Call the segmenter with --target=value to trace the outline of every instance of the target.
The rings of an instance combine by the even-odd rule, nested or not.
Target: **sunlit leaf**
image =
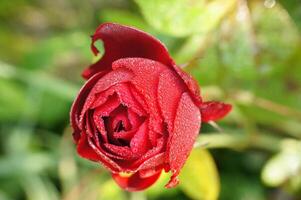
[[[112,200],[110,199],[119,200],[125,200],[126,198],[124,191],[118,186],[117,185],[112,179],[109,180],[104,183],[100,185],[102,186],[99,189],[99,199],[104,200]]]
[[[47,155],[49,154],[41,153],[35,153],[37,154],[22,155],[6,157],[1,158],[0,161],[1,166],[0,167],[0,177],[6,177],[17,176],[22,177],[23,175],[30,174],[35,174],[40,173],[54,167],[55,161],[52,156]]]
[[[283,0],[279,0],[279,1],[287,10],[290,15],[294,20],[294,21],[298,26],[300,31],[301,29],[301,5],[299,0],[289,0],[291,1]]]
[[[182,36],[189,35],[193,33],[202,33],[207,32],[215,28],[226,13],[230,11],[236,1],[234,0],[230,0],[226,1],[222,0],[213,0],[209,1],[201,0],[196,1],[186,0],[154,0],[150,1],[140,0],[135,0],[141,9],[141,11],[145,18],[152,26],[161,31],[175,36]]]
[[[37,43],[32,49],[28,51],[23,55],[23,59],[19,66],[31,69],[43,69],[47,68],[53,72],[55,71],[57,74],[62,75],[58,73],[66,69],[66,73],[62,74],[67,77],[78,70],[80,66],[85,64],[91,56],[89,48],[90,42],[90,37],[86,34],[79,32],[73,32],[68,34],[57,35],[53,37],[50,37]],[[79,70],[78,74],[80,74]]]
[[[198,34],[197,35],[193,35],[186,40],[184,45],[178,50],[176,55],[175,56],[177,63],[184,64],[184,65],[188,64],[190,64],[186,62],[189,62],[196,60],[201,58],[196,56],[198,56],[198,54],[202,54],[205,50],[208,44],[209,37],[208,35]]]
[[[100,16],[101,20],[105,21],[106,22],[112,22],[119,23],[125,25],[133,26],[142,30],[146,31],[150,29],[146,24],[142,18],[139,16],[132,13],[134,12],[129,12],[128,10],[114,9],[106,9],[101,11]]]
[[[47,200],[59,200],[58,193],[58,192],[53,184],[53,183],[50,182],[50,180],[36,176],[32,176],[25,178],[22,182],[28,199],[33,200],[42,200],[40,199]]]
[[[300,158],[301,150],[301,144],[299,141],[293,140],[285,140],[283,143],[282,151],[278,154],[277,154],[269,160],[263,169],[262,174],[262,179],[264,183],[270,186],[276,187],[284,184],[296,176],[301,176],[300,172],[301,166],[301,156]]]
[[[228,72],[228,76],[232,76],[236,78],[243,79],[255,79],[257,74],[255,62],[256,46],[255,36],[254,35],[247,5],[246,1],[241,1],[238,5],[236,11],[229,16],[229,18],[222,23],[220,31],[220,37],[218,42],[222,63]]]
[[[192,74],[194,75],[194,76],[200,84],[201,86],[210,85],[216,85],[219,81],[220,83],[220,74],[222,73],[223,69],[221,65],[221,60],[219,57],[218,52],[216,46],[214,46],[206,49],[204,53],[201,58],[199,58],[195,64],[194,66],[188,67],[188,71]]]
[[[278,3],[270,8],[264,5],[263,1],[257,0],[259,1],[252,1],[251,6],[251,14],[253,22],[255,34],[256,34],[256,41],[259,48],[260,57],[259,62],[260,66],[258,66],[261,72],[266,74],[273,73],[277,73],[281,76],[285,71],[289,71],[291,66],[288,67],[286,62],[288,58],[292,55],[301,43],[299,34],[296,26],[285,9]]]
[[[10,80],[8,80],[0,78],[0,90],[1,94],[0,103],[0,120],[12,120],[19,116],[20,112],[20,111],[24,109],[25,102],[24,101],[25,97],[24,88],[18,84]]]
[[[219,176],[213,159],[208,151],[204,149],[196,148],[191,153],[184,167],[181,172],[180,177],[180,186],[183,191],[189,196],[193,199],[213,200],[218,198],[220,189]]]
[[[170,197],[170,198],[175,195],[176,195],[179,189],[177,187],[175,188],[168,189],[168,190],[164,187],[168,182],[170,178],[170,174],[163,171],[162,172],[160,176],[160,177],[156,183],[146,190],[146,193],[149,198],[152,199],[160,198],[160,196],[163,196],[167,198]]]

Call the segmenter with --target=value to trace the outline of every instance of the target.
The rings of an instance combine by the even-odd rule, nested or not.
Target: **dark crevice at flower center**
[[[124,122],[122,120],[118,121],[114,127],[110,126],[110,121],[113,120],[111,117],[103,117],[103,119],[106,131],[107,131],[108,141],[111,145],[112,144],[119,146],[129,146],[130,142],[130,141],[124,139],[118,138],[113,137],[114,133],[129,131],[125,128]]]
[[[149,117],[148,115],[144,116],[140,116],[130,108],[122,104],[120,104],[112,110],[109,114],[105,116],[101,116],[102,123],[104,127],[105,131],[106,137],[105,135],[106,139],[105,141],[100,138],[99,143],[107,143],[118,146],[123,147],[130,147],[130,145],[132,138],[133,138],[140,127]]]
[[[130,142],[126,140],[122,139],[118,139],[118,141],[121,145],[122,146],[126,146],[130,147]]]
[[[121,121],[117,122],[117,123],[114,129],[114,132],[118,132],[125,131],[125,128],[122,121]]]
[[[106,131],[107,131],[107,135],[109,142],[109,143],[114,144],[114,140],[113,140],[111,132],[110,134],[111,130],[110,132],[109,121],[109,117],[102,117]]]

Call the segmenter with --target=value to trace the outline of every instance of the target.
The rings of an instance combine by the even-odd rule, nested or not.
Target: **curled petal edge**
[[[112,177],[119,186],[125,190],[133,192],[134,191],[140,191],[145,189],[149,187],[155,183],[158,179],[159,178],[162,171],[162,169],[159,169],[152,172],[144,173],[140,173],[140,171],[136,172],[137,173],[124,175],[120,174],[112,174]]]
[[[232,109],[232,105],[220,102],[212,101],[207,101],[209,102],[204,102],[200,107],[202,118],[202,122],[216,121],[221,119],[227,115]]]

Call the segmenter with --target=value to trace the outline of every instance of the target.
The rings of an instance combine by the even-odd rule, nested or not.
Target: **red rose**
[[[83,157],[101,163],[111,172],[114,179],[122,188],[132,191],[142,190],[148,187],[158,179],[162,170],[171,171],[172,175],[170,180],[166,187],[173,187],[177,185],[178,181],[177,177],[191,150],[200,128],[201,122],[219,119],[228,113],[232,109],[230,105],[215,102],[203,103],[201,99],[198,84],[175,64],[164,45],[159,41],[148,34],[133,28],[116,24],[108,23],[101,25],[92,37],[92,49],[95,54],[99,53],[93,43],[100,38],[104,42],[105,53],[101,59],[84,71],[83,76],[88,80],[80,91],[72,107],[71,114],[71,121],[74,131],[73,136],[76,143],[78,153]],[[128,172],[127,176],[121,175]]]

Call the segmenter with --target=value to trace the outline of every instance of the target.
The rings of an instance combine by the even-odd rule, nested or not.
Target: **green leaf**
[[[236,12],[231,14],[228,19],[223,22],[221,28],[220,33],[220,37],[218,42],[221,58],[222,63],[227,70],[231,75],[231,79],[234,77],[238,79],[247,79],[251,80],[255,79],[257,74],[255,62],[255,54],[256,42],[254,36],[252,32],[252,25],[248,13],[247,8],[248,10],[247,3],[240,3],[237,8]]]
[[[221,186],[222,188],[220,198],[222,200],[266,200],[267,198],[266,199],[265,189],[256,176],[249,177],[251,176],[247,174],[242,169],[238,169],[235,173],[226,171],[228,172],[221,174]],[[239,163],[231,163],[231,165],[237,164]]]
[[[77,72],[82,69],[76,66],[84,66],[91,56],[89,47],[91,40],[87,33],[79,32],[75,32],[59,34],[36,43],[32,49],[26,52],[23,56],[22,62],[17,65],[31,69],[49,69],[53,72],[67,76],[73,73]],[[71,71],[70,66],[73,66]],[[66,72],[62,71],[66,69]]]
[[[8,78],[13,80],[17,80],[22,82],[22,84],[28,85],[32,87],[36,90],[46,91],[51,93],[61,98],[69,101],[73,101],[79,89],[80,88],[76,85],[71,83],[65,80],[60,78],[56,78],[55,76],[49,74],[49,73],[27,70],[13,66],[6,63],[0,61],[0,77]]]
[[[0,90],[1,94],[0,103],[0,120],[12,120],[16,118],[20,115],[20,111],[24,109],[25,104],[24,100],[26,95],[25,95],[23,87],[10,80],[8,80],[0,78]]]
[[[292,17],[294,20],[294,21],[298,26],[301,31],[301,5],[299,0],[289,0],[291,1],[283,0],[279,0],[280,3],[285,7],[288,12]]]
[[[140,0],[135,0],[148,23],[158,30],[171,35],[176,36],[185,36],[190,35],[194,33],[203,33],[208,32],[213,29],[218,25],[220,21],[231,9],[235,4],[236,0],[230,0],[226,1],[222,0],[213,0],[209,1],[201,0],[196,1],[188,0],[154,0],[150,1]]]
[[[210,85],[215,85],[220,82],[220,75],[222,70],[223,72],[223,69],[220,64],[220,60],[221,60],[217,52],[217,48],[211,47],[206,50],[206,51],[203,58],[200,59],[197,67],[193,67],[192,71],[191,72],[200,84],[201,86]]]
[[[1,190],[0,191],[0,199],[3,200],[9,200],[9,198],[6,194],[6,193]]]
[[[150,29],[146,24],[143,19],[139,16],[134,14],[133,13],[126,10],[116,9],[106,9],[100,12],[100,19],[107,22],[112,22],[119,23],[125,25],[133,26],[142,30],[147,31]]]
[[[101,186],[99,190],[99,199],[106,200],[112,200],[110,199],[119,200],[124,200],[126,199],[125,194],[121,188],[117,186],[117,184],[111,179],[107,181],[106,182],[101,184]]]
[[[59,195],[57,190],[53,183],[47,178],[42,178],[38,176],[29,176],[31,177],[27,177],[22,181],[23,183],[23,185],[27,198],[31,200],[42,200],[40,199],[47,200],[57,200],[59,199]]]
[[[289,72],[291,68],[287,66],[287,59],[294,54],[295,50],[300,46],[300,35],[296,26],[287,12],[279,3],[274,6],[270,8],[265,7],[262,1],[252,1],[250,8],[251,8],[251,16],[253,22],[254,30],[256,30],[256,40],[259,50],[260,55],[259,64],[259,68],[260,72],[267,74],[271,73],[275,74],[276,73],[283,78],[283,72]]]
[[[158,199],[163,196],[167,198],[168,199],[172,199],[173,196],[176,196],[179,191],[178,187],[167,190],[164,186],[168,183],[168,182],[170,178],[170,174],[169,173],[165,173],[164,170],[163,170],[159,178],[156,182],[156,183],[146,190],[147,197],[150,199]]]
[[[209,36],[204,34],[200,34],[196,35],[193,35],[189,37],[177,52],[175,56],[175,58],[176,62],[181,64],[181,63],[185,64],[188,62],[194,61],[194,59],[200,59],[196,57],[196,56],[204,51],[207,47],[209,39]]]
[[[301,168],[301,156],[300,158],[301,150],[301,142],[296,140],[290,140],[284,140],[283,143],[282,151],[270,159],[264,167],[262,173],[262,179],[266,185],[274,187],[280,186],[280,185],[284,184],[292,179],[297,176],[301,176],[300,170]]]
[[[184,192],[186,194],[193,199],[213,200],[217,199],[219,195],[220,187],[219,176],[213,159],[211,155],[208,151],[204,149],[196,148],[191,153],[184,167],[181,172],[180,177],[180,185],[179,185]]]

